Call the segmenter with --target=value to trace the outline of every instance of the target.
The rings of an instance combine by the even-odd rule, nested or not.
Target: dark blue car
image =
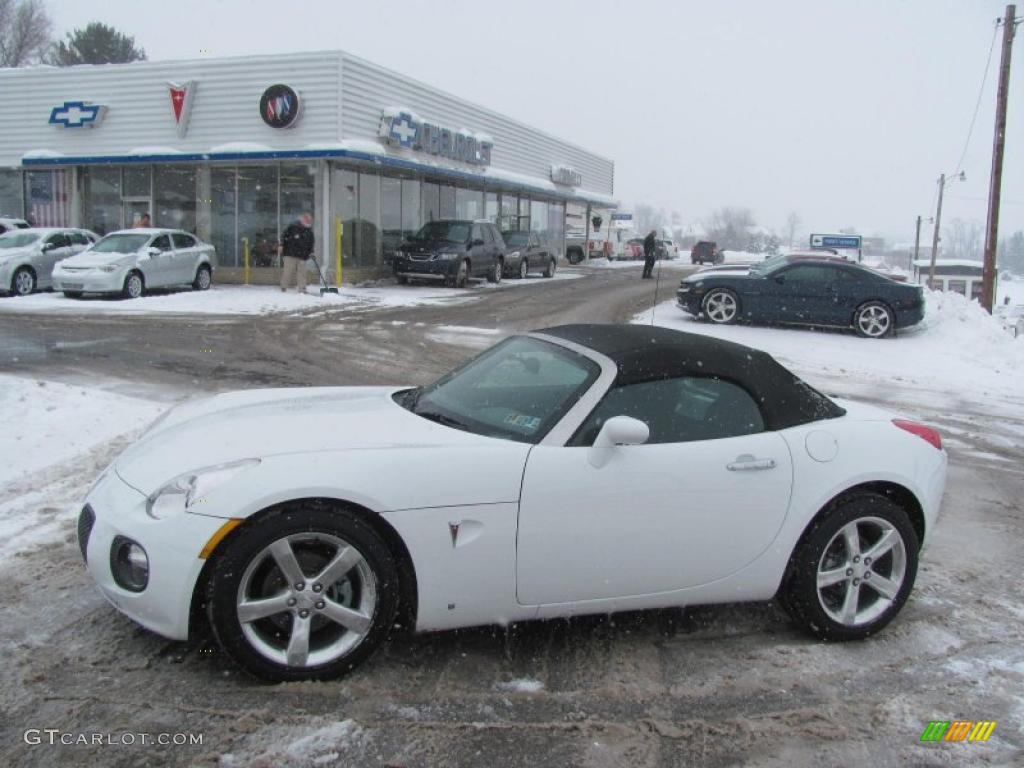
[[[859,335],[872,338],[884,338],[896,329],[914,325],[922,320],[924,312],[923,289],[919,286],[897,282],[869,269],[841,259],[776,256],[752,267],[720,267],[698,272],[682,280],[677,293],[678,307],[718,325],[739,321],[853,328]]]

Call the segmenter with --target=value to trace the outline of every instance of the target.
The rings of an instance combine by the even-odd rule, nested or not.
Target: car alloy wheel
[[[529,265],[527,260],[524,256],[520,262],[518,275],[519,279],[526,279],[528,275],[529,269]]]
[[[738,301],[734,293],[725,289],[714,289],[705,297],[702,308],[705,315],[711,322],[718,324],[728,324],[734,322],[738,313]]]
[[[549,259],[548,263],[543,274],[545,278],[549,278],[553,277],[556,271],[557,267],[557,262],[553,259]]]
[[[135,299],[141,297],[143,293],[143,281],[141,275],[136,272],[132,272],[126,277],[123,292],[124,298]]]
[[[211,272],[209,267],[205,265],[201,265],[197,270],[195,279],[193,283],[193,289],[199,291],[204,291],[209,289],[211,285]]]
[[[398,599],[397,570],[389,549],[373,529],[355,515],[343,509],[329,509],[316,505],[275,512],[253,523],[227,542],[225,554],[217,560],[207,590],[207,613],[219,643],[246,670],[262,678],[274,680],[324,679],[344,674],[372,652],[384,639],[394,623]]]
[[[29,267],[21,267],[15,273],[12,280],[12,294],[19,296],[23,296],[31,294],[35,290],[36,284],[36,278],[34,273]]]
[[[504,268],[502,260],[498,259],[494,264],[487,276],[487,281],[496,284],[501,282],[503,274]]]
[[[790,573],[780,596],[793,617],[815,635],[830,640],[860,639],[880,630],[897,614],[909,595],[915,581],[918,559],[918,537],[905,510],[885,495],[866,493],[839,503],[805,533],[790,562]]]
[[[859,335],[870,338],[881,338],[887,335],[892,329],[893,324],[891,311],[884,305],[878,302],[871,302],[860,308],[856,314],[855,327]]]

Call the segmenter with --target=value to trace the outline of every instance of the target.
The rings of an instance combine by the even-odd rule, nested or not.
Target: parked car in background
[[[657,241],[657,258],[669,260],[676,259],[678,256],[678,247],[672,239],[662,238]]]
[[[506,245],[496,225],[488,221],[454,220],[438,220],[423,225],[418,232],[401,244],[392,257],[392,268],[399,283],[405,284],[411,279],[441,280],[448,285],[464,287],[470,277],[485,277],[490,282],[499,283],[503,276],[506,251]]]
[[[502,231],[502,237],[506,245],[505,270],[506,275],[519,278],[526,278],[531,270],[540,271],[546,277],[553,277],[557,268],[557,255],[551,247],[542,241],[536,232],[520,230]]]
[[[191,285],[194,290],[208,290],[216,263],[215,248],[186,231],[152,228],[122,230],[108,234],[88,249],[57,264],[53,271],[53,287],[73,299],[86,293],[119,294],[127,298],[139,298],[147,289]]]
[[[644,255],[643,248],[644,238],[640,237],[632,237],[623,245],[621,258],[631,260],[644,260]]]
[[[694,264],[702,264],[706,263],[717,264],[721,264],[724,259],[723,253],[718,248],[716,242],[710,241],[699,241],[691,248],[691,262]]]
[[[1024,304],[1018,304],[1014,305],[1003,305],[996,307],[994,314],[1000,322],[1003,328],[1009,332],[1016,338],[1024,338]]]
[[[740,320],[765,323],[784,323],[852,328],[863,337],[880,338],[921,321],[925,312],[922,286],[895,282],[870,269],[838,259],[779,255],[755,266],[695,273],[682,280],[677,295],[678,306],[689,313],[717,324],[729,324]]]
[[[52,284],[52,271],[58,262],[83,251],[98,240],[99,236],[88,230],[73,228],[18,228],[0,235],[0,292],[18,296],[28,295],[37,290],[50,288]]]
[[[0,234],[2,234],[17,229],[26,229],[31,227],[30,223],[23,219],[11,217],[0,217]]]

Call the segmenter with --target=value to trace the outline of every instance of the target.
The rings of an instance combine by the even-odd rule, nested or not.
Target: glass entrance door
[[[133,228],[138,226],[140,220],[143,215],[147,215],[151,216],[151,202],[150,198],[123,198],[123,226],[126,228]]]

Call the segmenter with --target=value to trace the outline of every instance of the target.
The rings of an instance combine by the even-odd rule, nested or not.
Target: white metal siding
[[[487,133],[494,139],[492,165],[496,168],[545,179],[550,178],[550,165],[557,164],[572,166],[583,175],[582,188],[610,195],[613,191],[613,163],[581,148],[531,128],[524,124],[348,54],[342,53],[342,102],[341,129],[343,138],[363,138],[377,135],[382,109],[397,106],[408,107],[426,119],[447,127]]]

